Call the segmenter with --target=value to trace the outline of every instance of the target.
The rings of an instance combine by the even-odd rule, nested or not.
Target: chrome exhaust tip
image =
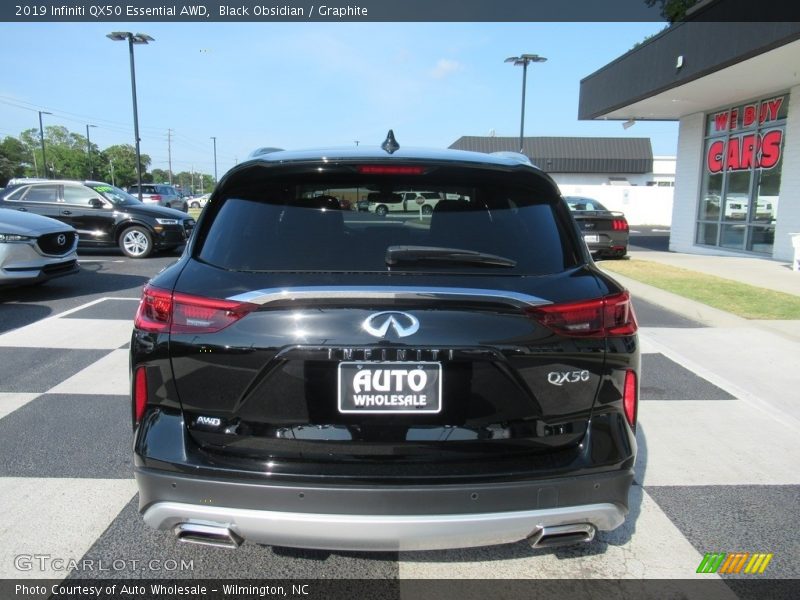
[[[573,524],[543,527],[535,531],[527,540],[532,548],[541,548],[568,545],[591,542],[594,538],[596,529],[593,525],[586,523]]]
[[[217,526],[192,523],[182,523],[175,526],[173,530],[179,542],[234,549],[239,547],[242,543],[243,539],[228,528],[223,526]]]

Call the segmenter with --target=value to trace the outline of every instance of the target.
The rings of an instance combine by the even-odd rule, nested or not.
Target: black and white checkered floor
[[[646,578],[716,577],[694,574],[705,552],[771,552],[775,555],[766,574],[772,577],[800,577],[800,541],[792,531],[800,512],[800,475],[796,427],[777,418],[711,372],[685,362],[674,349],[707,331],[688,321],[665,329],[655,320],[642,328],[643,370],[637,477],[631,496],[631,512],[624,526],[585,546],[554,550],[532,550],[525,544],[454,551],[380,554],[332,553],[267,548],[248,543],[236,551],[177,544],[170,534],[146,529],[137,513],[136,489],[132,476],[128,389],[128,344],[136,298],[105,298],[0,335],[0,578],[90,577],[373,578],[559,578],[563,577]],[[157,569],[168,559],[191,561],[189,570]],[[641,322],[648,324],[648,306],[643,302],[638,308]],[[43,560],[19,563],[19,555],[49,557]],[[82,571],[66,568],[69,559],[83,562]]]

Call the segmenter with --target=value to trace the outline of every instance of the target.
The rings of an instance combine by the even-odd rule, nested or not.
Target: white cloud
[[[442,58],[438,60],[435,67],[431,71],[431,76],[436,79],[442,79],[454,73],[463,69],[463,65],[459,62],[455,60]]]

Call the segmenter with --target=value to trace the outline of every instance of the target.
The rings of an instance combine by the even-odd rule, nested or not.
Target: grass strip
[[[745,284],[722,278],[655,262],[642,260],[627,260],[625,261],[604,261],[599,265],[605,270],[622,275],[641,282],[740,316],[747,319],[780,320],[800,319],[800,297]]]

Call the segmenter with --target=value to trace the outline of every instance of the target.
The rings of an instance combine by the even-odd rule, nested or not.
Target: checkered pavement
[[[248,543],[236,551],[177,544],[169,533],[146,529],[136,511],[136,489],[132,475],[128,388],[128,345],[136,298],[105,298],[0,335],[0,516],[0,578],[91,577],[175,577],[286,578],[290,577],[409,578],[692,578],[704,552],[775,552],[769,571],[772,577],[799,577],[800,546],[787,525],[795,523],[800,503],[800,472],[797,468],[797,429],[770,414],[762,405],[736,397],[736,388],[697,365],[688,364],[675,344],[665,345],[658,327],[642,327],[643,371],[638,434],[639,456],[629,515],[624,526],[612,532],[601,532],[593,545],[534,551],[525,544],[438,552],[366,553],[331,553],[267,548]],[[66,559],[125,562],[126,567],[104,571],[70,571],[52,565],[22,571],[14,566],[17,555],[35,555]],[[142,564],[154,559],[192,560],[192,569],[185,572],[142,570]],[[670,340],[697,334],[699,325],[690,323],[670,331]]]

